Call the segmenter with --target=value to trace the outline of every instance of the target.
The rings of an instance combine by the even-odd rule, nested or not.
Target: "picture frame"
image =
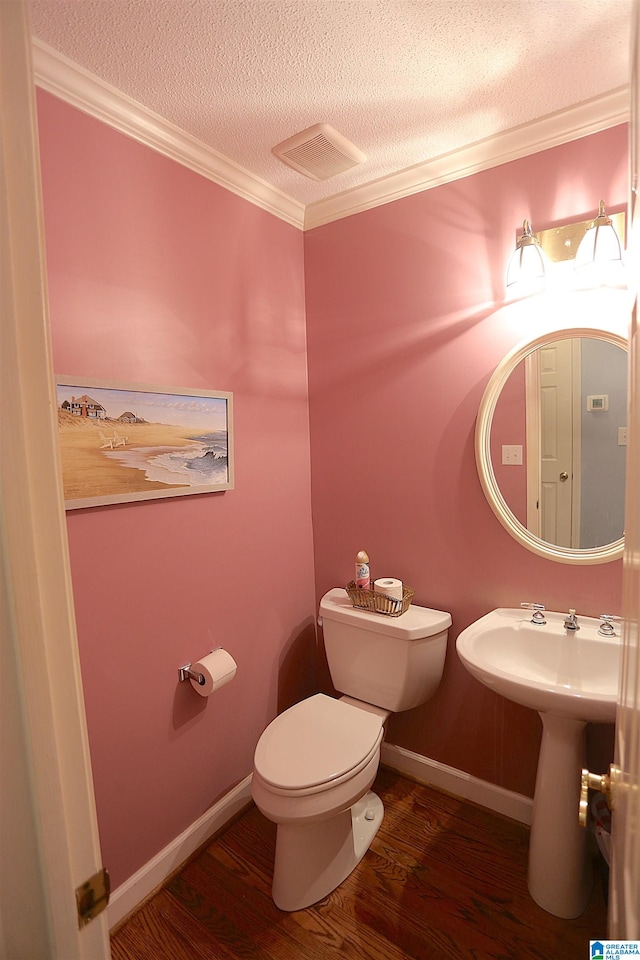
[[[130,502],[226,491],[234,488],[233,449],[233,397],[232,393],[70,377],[56,377],[58,429],[65,506],[67,510]]]

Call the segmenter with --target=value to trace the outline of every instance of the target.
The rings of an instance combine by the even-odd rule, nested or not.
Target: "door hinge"
[[[101,869],[76,889],[76,897],[79,928],[83,927],[103,911],[108,904],[110,895],[110,878],[108,872],[105,868]]]

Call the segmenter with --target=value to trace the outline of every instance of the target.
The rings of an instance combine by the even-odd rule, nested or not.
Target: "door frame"
[[[101,861],[80,670],[57,437],[57,415],[47,302],[43,222],[31,42],[26,3],[0,3],[0,209],[4,210],[0,227],[0,493],[0,624],[5,661],[0,676],[3,720],[9,715],[13,726],[9,739],[22,749],[1,751],[3,810],[11,815],[0,827],[3,860],[11,864],[11,883],[2,884],[0,951],[3,956],[21,955],[82,960],[106,960],[110,955],[106,913],[79,929],[75,890],[101,868]],[[31,825],[27,844],[18,822]]]

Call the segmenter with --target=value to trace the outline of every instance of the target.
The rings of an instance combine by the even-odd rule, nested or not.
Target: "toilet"
[[[262,734],[255,750],[252,789],[253,798],[260,811],[277,826],[272,895],[276,906],[285,912],[303,909],[327,896],[351,873],[368,849],[383,820],[383,804],[370,789],[377,773],[385,722],[390,713],[411,709],[431,698],[441,681],[451,614],[414,605],[398,618],[353,607],[345,589],[333,588],[321,599],[320,611],[326,654],[333,683],[342,696],[339,700],[320,693],[298,703],[274,719]]]

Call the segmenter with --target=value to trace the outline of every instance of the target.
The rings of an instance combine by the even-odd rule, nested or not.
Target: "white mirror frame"
[[[496,480],[490,453],[490,438],[494,412],[504,384],[520,362],[540,346],[560,340],[583,337],[601,339],[628,351],[628,343],[625,338],[609,331],[588,327],[572,327],[546,333],[521,343],[509,352],[498,365],[487,385],[478,412],[475,437],[475,451],[478,474],[486,498],[498,520],[511,536],[529,550],[542,557],[564,563],[577,564],[592,564],[609,562],[621,558],[624,546],[624,537],[604,546],[590,549],[567,548],[551,544],[534,535],[516,518],[506,502]]]

